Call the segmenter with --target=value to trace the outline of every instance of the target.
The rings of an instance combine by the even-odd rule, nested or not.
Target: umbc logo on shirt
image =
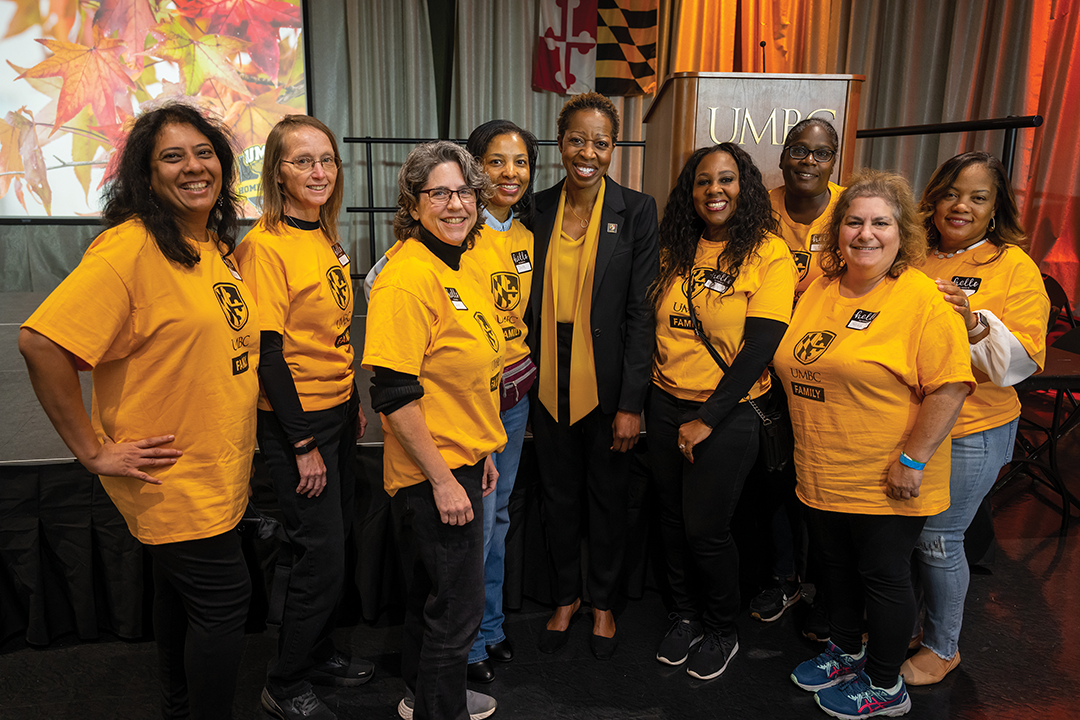
[[[248,320],[249,312],[241,294],[236,285],[232,283],[218,283],[213,286],[215,295],[224,314],[231,328],[237,331],[241,330]]]
[[[799,340],[794,349],[794,356],[801,364],[808,365],[816,361],[827,349],[835,338],[836,334],[829,331],[813,331],[807,333]]]
[[[327,271],[326,276],[330,290],[336,303],[343,311],[347,307],[351,290],[350,282],[340,266],[333,266]]]
[[[795,251],[792,253],[799,276],[800,281],[806,278],[811,260],[811,253],[804,251]]]
[[[511,311],[518,306],[520,299],[520,278],[516,273],[504,272],[496,272],[491,275],[491,288],[496,308],[501,311]]]
[[[484,332],[493,350],[498,351],[499,349],[499,342],[496,334],[482,313],[478,311],[474,313],[474,317]]]

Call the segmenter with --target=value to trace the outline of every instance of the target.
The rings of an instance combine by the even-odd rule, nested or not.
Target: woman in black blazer
[[[607,660],[616,649],[615,624],[611,609],[622,565],[627,521],[627,500],[630,451],[637,442],[655,342],[652,311],[646,294],[658,270],[657,213],[653,198],[622,187],[605,176],[620,127],[615,107],[605,96],[590,92],[570,98],[558,117],[558,138],[566,179],[536,196],[535,252],[529,341],[540,372],[532,423],[540,469],[548,547],[555,574],[556,609],[541,637],[540,650],[551,653],[566,644],[569,624],[581,603],[580,536],[585,525],[590,555],[586,589],[593,608],[592,653]]]

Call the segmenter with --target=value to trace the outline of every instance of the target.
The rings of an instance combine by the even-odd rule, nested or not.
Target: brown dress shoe
[[[923,647],[914,655],[905,661],[901,668],[901,672],[907,685],[916,686],[931,685],[939,682],[960,663],[960,656],[958,651],[951,659],[946,660],[941,658],[928,648]]]

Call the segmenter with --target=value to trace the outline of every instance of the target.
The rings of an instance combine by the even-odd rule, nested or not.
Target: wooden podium
[[[778,166],[785,136],[790,128],[807,117],[822,117],[833,124],[840,137],[839,155],[831,180],[839,184],[852,171],[861,86],[865,75],[763,74],[684,72],[668,76],[644,117],[647,124],[644,168],[643,191],[655,198],[661,213],[685,161],[697,148],[722,142],[732,142],[740,145],[753,157],[769,190],[784,183]]]

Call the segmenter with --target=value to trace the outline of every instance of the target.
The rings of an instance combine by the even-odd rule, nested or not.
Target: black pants
[[[153,612],[153,623],[159,654],[159,672],[162,689],[163,718],[191,718],[195,720],[223,720],[231,718],[251,589],[250,580],[237,533],[231,530],[217,536],[189,541],[145,546],[153,561],[155,590]]]
[[[581,577],[581,536],[586,532],[589,564],[586,588],[589,600],[596,609],[610,610],[617,596],[623,562],[628,521],[630,453],[612,451],[614,413],[605,413],[598,407],[574,424],[570,425],[569,394],[572,324],[559,323],[558,328],[558,423],[538,399],[532,406],[532,425],[543,501],[542,514],[553,576],[556,605],[569,605],[582,596]]]
[[[690,420],[702,403],[680,400],[654,386],[650,390],[646,410],[650,464],[660,504],[660,520],[668,575],[675,611],[685,619],[700,620],[705,630],[728,636],[736,634],[735,622],[740,609],[739,580],[739,553],[730,531],[730,524],[745,480],[757,457],[760,420],[748,403],[740,403],[716,426],[708,437],[693,448],[694,463],[690,463],[678,448],[679,425]]]
[[[280,698],[294,697],[310,690],[309,675],[313,666],[330,658],[335,650],[331,635],[335,627],[344,584],[345,546],[354,512],[357,418],[359,399],[355,392],[350,400],[332,409],[305,412],[326,469],[326,486],[321,494],[311,498],[296,492],[300,477],[292,446],[273,412],[258,411],[257,438],[271,477],[293,553],[293,562],[278,640],[278,659],[269,669],[267,684],[272,694]]]
[[[869,515],[838,513],[807,508],[811,539],[816,546],[828,595],[831,641],[847,654],[858,654],[862,644],[862,620],[865,614],[869,636],[866,671],[872,682],[881,687],[892,687],[896,682],[905,657],[917,610],[911,579],[911,555],[926,518],[890,515]]]
[[[473,521],[460,527],[442,523],[429,481],[399,490],[392,499],[395,516],[400,516],[416,550],[410,579],[402,638],[402,673],[404,681],[415,697],[414,716],[415,720],[468,720],[466,693],[468,655],[482,620],[484,606],[482,463],[455,469],[452,473],[468,494],[474,514]]]

